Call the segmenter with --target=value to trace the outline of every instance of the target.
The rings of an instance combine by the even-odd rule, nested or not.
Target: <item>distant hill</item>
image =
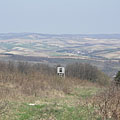
[[[0,34],[0,54],[11,54],[18,55],[44,57],[52,57],[73,58],[90,59],[94,59],[107,60],[105,59],[119,60],[120,58],[120,34],[74,34],[76,35],[70,34],[63,34],[59,35],[49,34],[29,33],[7,33],[3,34]]]

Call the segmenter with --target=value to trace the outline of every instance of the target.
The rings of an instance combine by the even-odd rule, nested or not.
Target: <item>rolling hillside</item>
[[[93,34],[87,35],[80,34],[72,35],[51,35],[47,34],[29,33],[8,33],[4,34],[0,34],[0,53],[2,57],[5,53],[6,54],[23,55],[28,56],[50,57],[54,57],[71,58],[92,59],[100,59],[104,60],[109,59],[120,59],[120,34],[107,34],[91,35]]]

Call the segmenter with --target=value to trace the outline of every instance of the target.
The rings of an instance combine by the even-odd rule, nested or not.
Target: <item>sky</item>
[[[30,32],[35,33],[54,34],[111,34],[120,33],[120,0],[0,0],[0,33],[11,33]]]

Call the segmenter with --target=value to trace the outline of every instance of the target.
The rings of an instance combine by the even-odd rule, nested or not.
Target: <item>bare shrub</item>
[[[67,77],[71,77],[79,79],[86,80],[93,82],[97,82],[103,85],[107,84],[109,80],[109,78],[104,73],[97,69],[98,68],[89,64],[75,63],[71,64],[68,64],[66,67],[66,75]]]
[[[40,64],[36,63],[38,64],[24,62],[12,63],[14,62],[3,63],[5,62],[0,62],[0,68],[1,66],[0,75],[0,84],[3,84],[3,87],[6,89],[0,89],[4,92],[1,93],[0,91],[0,96],[3,96],[3,93],[5,93],[6,97],[9,93],[9,96],[17,91],[20,94],[31,96],[40,96],[41,92],[48,91],[56,90],[57,91],[61,91],[67,94],[69,94],[73,86],[81,84],[81,79],[80,81],[81,75],[84,80],[85,83],[89,78],[92,82],[92,79],[95,79],[97,82],[97,75],[99,75],[95,73],[96,68],[91,70],[91,69],[90,65],[78,64],[76,64],[69,67],[73,70],[69,71],[65,71],[67,72],[67,77],[65,78],[61,78],[57,76],[56,75],[56,68],[48,66],[49,65]],[[86,68],[84,70],[86,71],[83,71],[82,67]],[[9,85],[9,84],[14,86],[11,88]],[[75,75],[76,76],[77,74],[78,78],[73,76]],[[92,68],[94,68],[93,66]],[[72,74],[72,78],[71,76]]]
[[[0,116],[7,114],[9,105],[9,102],[7,101],[0,101]]]
[[[91,105],[94,109],[94,117],[96,116],[101,118],[103,120],[120,120],[120,88],[119,88],[114,85],[111,86],[103,92],[93,98],[90,104],[91,104]]]

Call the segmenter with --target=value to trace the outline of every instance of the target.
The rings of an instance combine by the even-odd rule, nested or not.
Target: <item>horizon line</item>
[[[120,33],[48,33],[34,32],[0,32],[0,34],[40,34],[47,35],[45,34],[50,35],[119,35]]]

